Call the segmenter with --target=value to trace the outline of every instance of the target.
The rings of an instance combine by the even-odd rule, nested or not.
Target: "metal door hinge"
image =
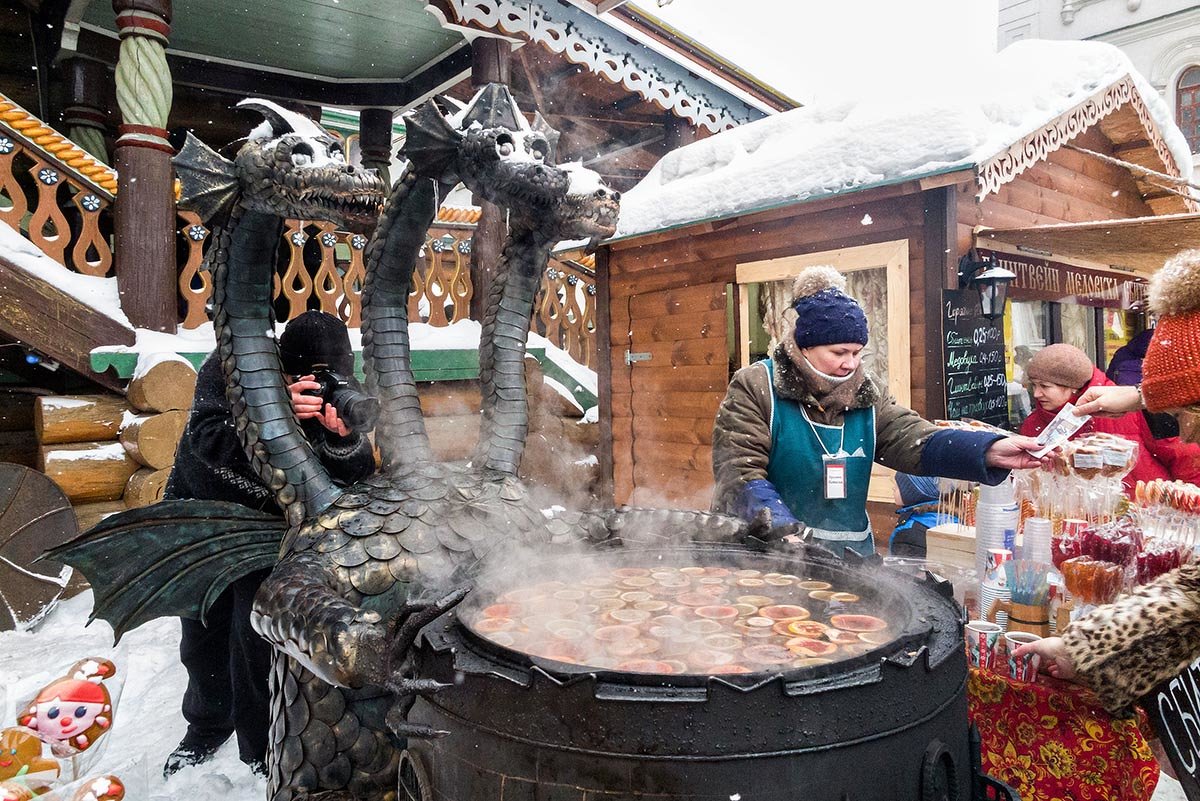
[[[631,365],[636,362],[648,361],[652,359],[652,355],[648,352],[639,352],[635,353],[627,350],[624,357],[626,366]]]

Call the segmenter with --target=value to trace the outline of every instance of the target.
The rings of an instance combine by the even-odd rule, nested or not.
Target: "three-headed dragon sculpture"
[[[52,555],[82,569],[96,589],[94,615],[112,622],[116,635],[162,614],[199,617],[233,579],[275,563],[256,598],[253,625],[275,647],[268,765],[270,799],[393,797],[403,738],[441,735],[405,720],[415,696],[443,689],[437,683],[410,675],[410,649],[422,628],[462,599],[473,573],[490,557],[520,547],[547,550],[568,542],[627,543],[637,538],[735,540],[747,533],[739,520],[705,513],[659,510],[578,511],[547,515],[517,475],[528,425],[524,361],[534,299],[551,248],[561,239],[603,239],[615,230],[619,198],[585,168],[553,164],[555,134],[537,118],[531,127],[502,85],[490,85],[450,118],[430,100],[407,118],[406,168],[390,192],[366,250],[362,338],[368,390],[382,401],[376,439],[383,463],[379,472],[353,487],[337,487],[308,446],[291,410],[274,340],[271,304],[273,256],[284,217],[360,224],[374,220],[383,191],[378,178],[341,163],[335,141],[314,124],[263,100],[243,103],[266,117],[231,163],[191,138],[175,159],[185,195],[203,215],[228,214],[210,257],[214,278],[214,326],[233,412],[245,451],[285,515],[283,520],[229,503],[173,500],[111,517]],[[481,434],[475,454],[467,463],[441,463],[432,455],[411,367],[407,312],[412,276],[440,197],[458,183],[508,211],[510,231],[485,308],[480,340]]]

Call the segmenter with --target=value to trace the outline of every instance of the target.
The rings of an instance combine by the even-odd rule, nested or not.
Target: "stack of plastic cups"
[[[1013,482],[1010,476],[996,486],[981,485],[979,500],[976,509],[976,569],[981,581],[980,587],[981,617],[985,617],[995,601],[1011,596],[1006,584],[1002,567],[998,577],[994,574],[995,570],[996,551],[1005,551],[1011,559],[1019,518],[1019,507],[1016,501]],[[1007,615],[1000,615],[996,620],[1004,627],[1007,623]],[[989,579],[989,559],[992,563],[992,574]]]
[[[1048,564],[1052,562],[1051,551],[1051,544],[1052,522],[1047,518],[1033,517],[1027,519],[1024,526],[1021,558],[1027,561],[1043,562]]]
[[[989,550],[984,576],[981,583],[980,592],[981,613],[985,618],[990,619],[989,612],[997,602],[1011,599],[1011,588],[1007,583],[1007,575],[1003,564],[1012,560],[1013,555],[1011,550],[1000,548]],[[1008,614],[1001,612],[996,615],[995,620],[1003,629],[1007,629]]]

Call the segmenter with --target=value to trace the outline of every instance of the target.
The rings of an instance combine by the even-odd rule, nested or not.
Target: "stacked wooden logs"
[[[132,379],[125,397],[105,394],[42,396],[34,404],[34,430],[38,443],[38,469],[55,481],[75,507],[81,529],[86,529],[106,515],[116,511],[148,505],[161,500],[194,393],[196,374],[191,365],[178,359],[160,361]]]

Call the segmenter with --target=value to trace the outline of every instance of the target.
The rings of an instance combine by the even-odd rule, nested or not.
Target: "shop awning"
[[[1047,225],[1005,229],[976,228],[975,239],[977,247],[1013,250],[1056,260],[1073,260],[1147,276],[1159,269],[1167,258],[1186,248],[1200,247],[1200,214],[1190,213],[1092,222]]]

